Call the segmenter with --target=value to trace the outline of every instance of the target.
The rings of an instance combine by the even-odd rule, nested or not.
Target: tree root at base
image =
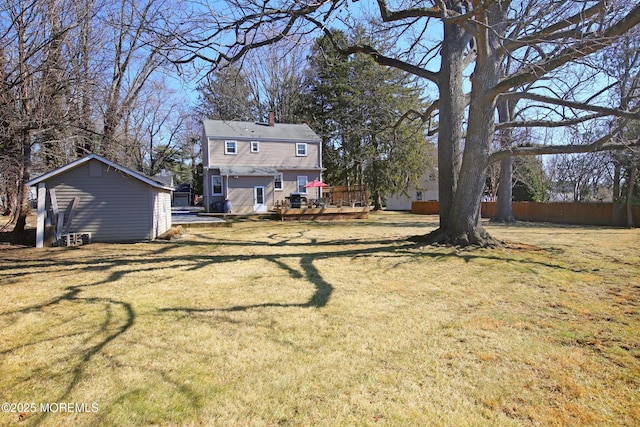
[[[483,229],[476,229],[468,232],[460,233],[455,233],[449,230],[439,228],[425,235],[418,235],[407,238],[411,242],[437,246],[468,247],[470,246],[486,248],[493,248],[502,247],[504,243],[494,238]]]

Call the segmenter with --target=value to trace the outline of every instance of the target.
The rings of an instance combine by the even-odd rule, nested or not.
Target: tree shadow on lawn
[[[307,249],[312,246],[321,248],[327,246],[342,248],[351,245],[362,245],[368,247],[327,251],[291,253],[272,255],[239,255],[205,256],[197,261],[192,259],[191,270],[201,269],[213,264],[258,259],[273,262],[295,279],[305,279],[315,287],[315,292],[308,301],[297,303],[278,303],[268,302],[257,304],[205,308],[189,307],[169,307],[158,309],[163,312],[217,312],[225,312],[244,311],[256,308],[281,307],[321,308],[327,305],[334,289],[330,283],[324,279],[319,269],[314,265],[314,261],[335,258],[354,258],[385,255],[403,258],[409,256],[411,261],[417,258],[441,261],[452,258],[462,259],[467,263],[480,259],[531,264],[549,268],[556,268],[574,271],[573,269],[557,264],[533,260],[526,260],[494,255],[488,250],[481,248],[466,248],[462,251],[437,252],[429,250],[423,245],[401,240],[329,240],[320,242],[312,238],[309,242],[296,242],[290,239],[269,243],[256,241],[248,242],[240,240],[231,241],[199,235],[204,241],[184,243],[188,245],[198,245],[207,246],[219,244],[242,247],[248,244],[253,247],[303,247]],[[282,259],[299,258],[302,273],[286,264]],[[506,248],[519,251],[548,251],[543,249],[512,245]],[[156,254],[168,252],[183,244],[183,242],[168,245],[155,252]],[[558,251],[551,250],[555,255]],[[300,235],[295,238],[304,237]]]
[[[84,340],[85,344],[98,339],[74,355],[78,360],[69,372],[69,380],[63,392],[49,400],[62,402],[67,401],[78,386],[85,378],[88,365],[107,346],[135,326],[136,318],[133,302],[111,297],[83,297],[82,292],[126,280],[129,275],[146,271],[153,272],[166,269],[187,271],[203,269],[213,265],[249,260],[263,260],[274,264],[294,279],[306,280],[316,290],[307,301],[285,303],[269,302],[221,307],[205,307],[189,306],[156,308],[161,313],[175,312],[192,313],[215,312],[236,312],[262,308],[282,308],[293,307],[321,309],[329,303],[334,291],[333,285],[325,278],[314,262],[334,258],[356,258],[377,256],[398,257],[401,262],[413,262],[417,259],[440,261],[452,258],[460,258],[467,262],[477,259],[484,259],[540,265],[545,267],[567,269],[561,265],[548,262],[511,258],[504,253],[492,255],[491,250],[437,251],[406,241],[377,239],[339,240],[300,242],[280,236],[268,242],[229,241],[200,235],[198,241],[183,241],[156,243],[143,247],[136,245],[136,254],[127,254],[128,245],[122,245],[122,256],[93,254],[89,245],[85,249],[69,248],[60,250],[70,254],[63,259],[49,259],[40,268],[48,269],[55,268],[59,273],[85,272],[89,273],[102,272],[108,273],[105,278],[96,282],[65,287],[61,294],[38,304],[0,312],[0,319],[9,320],[21,315],[36,312],[44,313],[65,303],[101,306],[104,313],[104,321]],[[171,254],[172,250],[183,250],[184,246],[210,248],[214,251],[221,245],[238,247],[297,248],[302,250],[272,254],[249,254],[240,252],[236,254]],[[29,278],[19,270],[32,267],[34,260],[24,259],[15,253],[9,260],[3,255],[2,266],[0,273],[0,284],[14,273],[23,274],[22,279]],[[5,349],[0,354],[8,354],[42,342],[40,338],[26,338],[18,347]],[[32,425],[38,425],[54,414],[40,413],[31,418]],[[286,259],[299,259],[300,269],[293,268],[287,263]],[[74,252],[80,253],[88,250],[88,256],[74,257]],[[31,257],[44,256],[43,252],[33,251]]]
[[[72,357],[80,359],[70,371],[70,379],[65,389],[57,396],[39,400],[43,402],[69,402],[74,390],[83,379],[86,367],[95,355],[99,353],[111,342],[117,339],[135,324],[135,313],[130,303],[110,298],[99,297],[81,297],[80,293],[86,288],[108,284],[119,279],[121,272],[113,272],[105,280],[90,284],[64,287],[64,293],[48,301],[15,310],[0,312],[0,318],[38,312],[46,314],[49,309],[60,308],[66,302],[73,304],[97,305],[102,307],[104,314],[104,319],[100,326],[82,340],[85,344],[97,338],[99,339],[95,344],[86,346]],[[78,332],[40,339],[29,339],[25,337],[17,347],[4,349],[0,354],[9,354],[15,351],[23,351],[27,348],[47,342],[53,347],[55,341],[87,334],[86,329]],[[56,415],[56,412],[38,411],[30,416],[30,425],[39,425],[49,418]],[[46,369],[49,365],[32,371],[32,376],[47,375]],[[65,353],[49,361],[50,365],[63,360]],[[118,310],[124,315],[124,319],[120,321],[117,314]]]

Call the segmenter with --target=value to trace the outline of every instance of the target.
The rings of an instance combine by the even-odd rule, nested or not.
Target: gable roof
[[[321,142],[320,137],[306,124],[292,124],[276,123],[274,127],[264,123],[260,123],[236,121],[208,120],[202,120],[205,136],[215,137],[221,139],[234,139],[272,141],[290,141],[318,143]]]
[[[155,180],[152,178],[140,172],[135,171],[108,160],[105,158],[95,154],[91,154],[59,168],[53,170],[27,182],[28,187],[34,186],[53,177],[64,173],[68,171],[92,160],[96,160],[123,173],[141,181],[153,187],[166,190],[173,190],[173,188]]]

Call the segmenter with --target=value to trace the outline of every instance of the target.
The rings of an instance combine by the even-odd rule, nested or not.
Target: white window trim
[[[238,150],[238,146],[237,141],[231,140],[226,140],[224,143],[224,151],[225,155],[236,155]],[[228,143],[233,143],[235,148],[235,150],[234,151],[230,151],[228,145]]]
[[[278,173],[274,179],[274,191],[283,191],[283,175],[282,173]],[[280,188],[277,188],[275,182],[276,184],[276,177],[279,177],[280,179]]]
[[[211,178],[211,192],[212,196],[220,196],[224,195],[223,178],[221,175],[212,175]],[[220,193],[215,193],[214,190],[215,187],[213,181],[214,178],[220,178]]]
[[[259,153],[260,149],[259,148],[259,141],[250,141],[250,152],[253,153]],[[256,147],[254,151],[254,143]]]
[[[305,186],[309,181],[308,178],[308,176],[297,176],[297,180],[296,181],[297,185],[297,189],[300,194],[307,194],[307,188],[304,188],[304,184]],[[304,178],[305,180],[305,184],[304,183],[302,187],[300,184],[300,178]]]
[[[307,143],[296,143],[295,149],[296,151],[296,156],[299,157],[306,157],[308,153],[307,147]],[[300,146],[304,147],[304,154],[300,154],[299,149]]]

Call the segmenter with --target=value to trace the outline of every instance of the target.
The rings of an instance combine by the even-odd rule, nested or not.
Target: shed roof
[[[59,168],[53,170],[27,182],[27,186],[34,186],[53,177],[64,173],[68,171],[92,160],[96,160],[101,162],[108,166],[113,168],[131,177],[139,180],[155,188],[167,190],[173,190],[173,188],[162,183],[140,172],[135,171],[118,164],[96,154],[91,154]]]
[[[312,142],[321,142],[320,137],[306,124],[292,124],[276,123],[275,126],[270,126],[266,123],[260,123],[237,121],[207,120],[203,120],[204,132],[206,136],[214,137],[222,139],[233,139],[287,141]]]

